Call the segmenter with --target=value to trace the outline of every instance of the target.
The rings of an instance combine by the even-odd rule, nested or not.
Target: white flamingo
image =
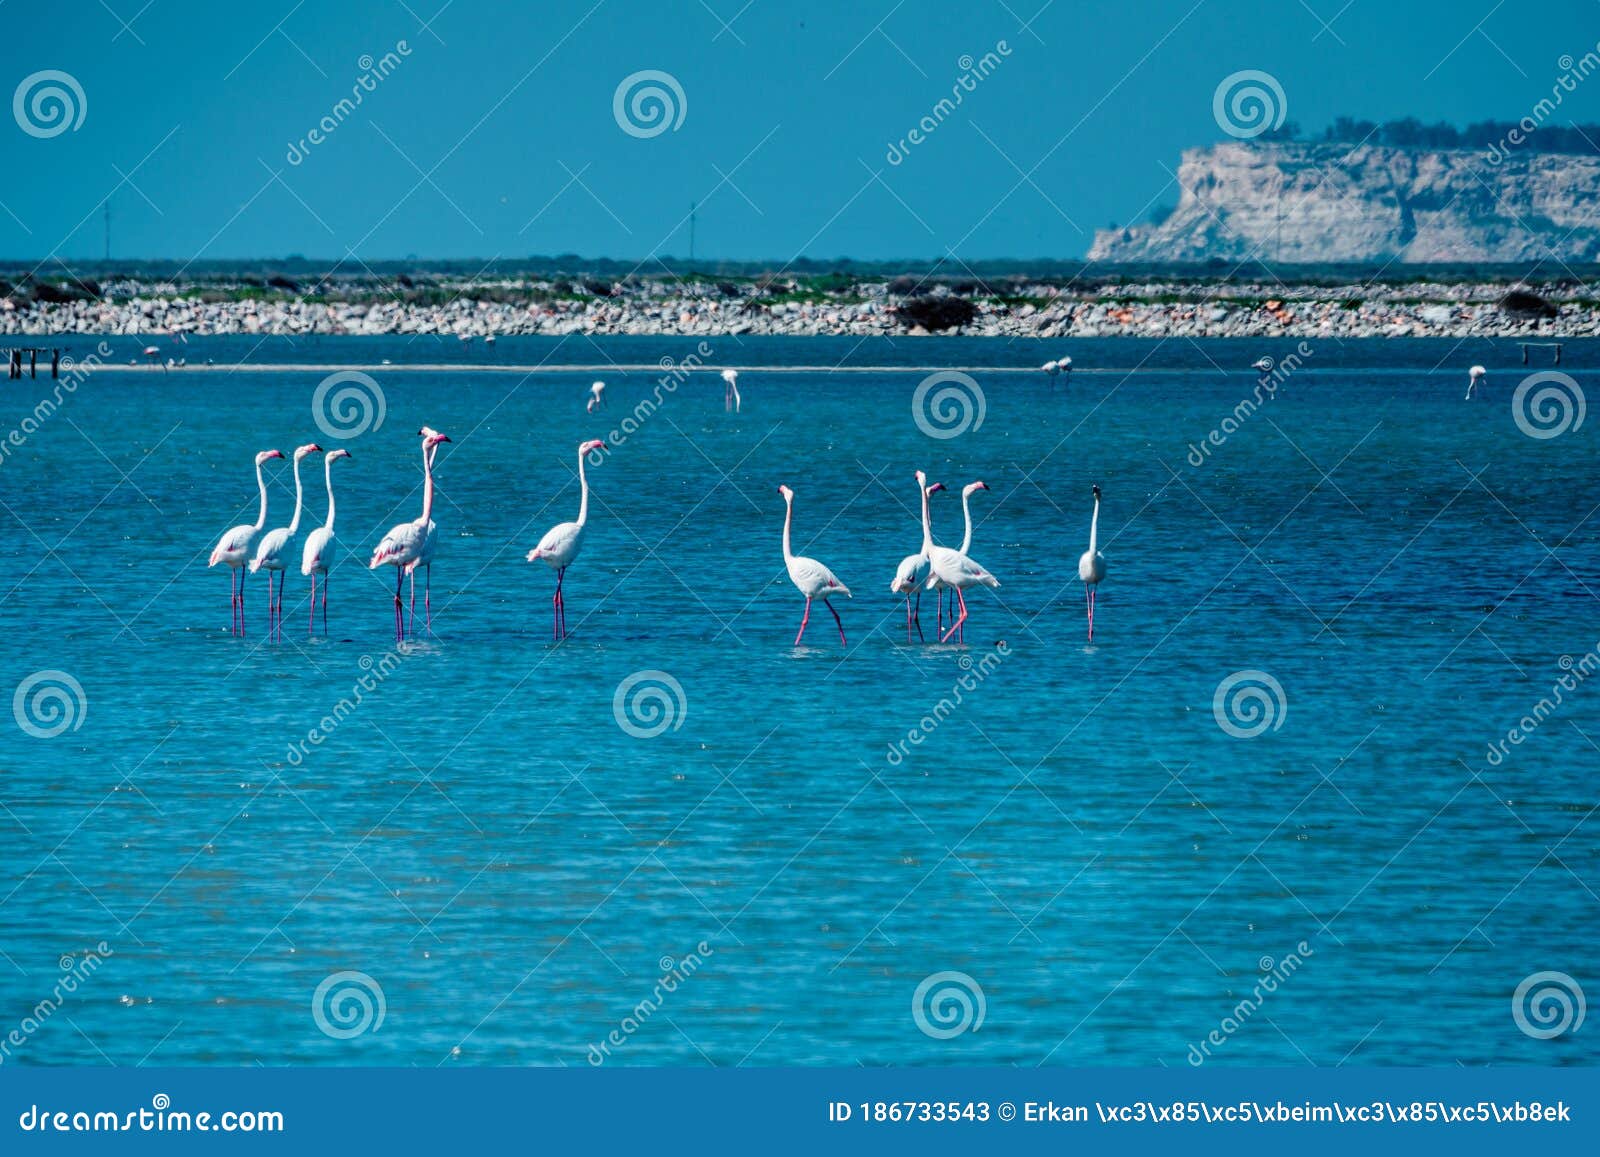
[[[557,572],[557,582],[553,600],[553,633],[557,639],[566,637],[563,585],[565,569],[579,556],[586,526],[589,491],[583,462],[588,453],[605,448],[605,443],[600,439],[583,442],[578,448],[578,470],[581,491],[579,512],[576,521],[560,523],[546,533],[535,548],[527,552],[527,562],[543,561]]]
[[[326,522],[308,535],[303,551],[301,573],[311,578],[311,605],[309,628],[314,631],[317,605],[317,576],[322,575],[322,614],[324,635],[326,630],[328,574],[334,558],[334,539],[335,501],[331,478],[331,464],[337,459],[352,456],[348,450],[341,448],[325,454],[325,480],[328,498],[328,510]]]
[[[1057,370],[1063,375],[1070,375],[1072,368],[1072,359],[1069,357],[1063,357],[1056,362]]]
[[[294,453],[293,462],[295,485],[295,510],[289,525],[267,532],[260,541],[250,565],[251,574],[264,569],[268,576],[269,612],[269,630],[275,628],[281,631],[282,597],[288,556],[298,530],[303,508],[303,492],[300,468],[301,461],[310,454],[322,452],[322,448],[314,442],[297,447]],[[273,574],[278,575],[275,596],[273,592]]]
[[[1098,549],[1097,542],[1098,517],[1100,509],[1101,488],[1096,483],[1093,487],[1094,508],[1088,549],[1081,556],[1078,565],[1079,578],[1084,582],[1086,591],[1089,641],[1093,640],[1096,588],[1098,583],[1104,578],[1106,567],[1104,556]]]
[[[970,497],[976,491],[990,489],[985,482],[976,481],[964,487],[962,491],[962,502],[965,525],[963,539],[958,553],[965,555],[970,550],[973,526],[970,508]],[[948,586],[935,573],[930,573],[924,587],[925,590],[937,592],[939,628],[942,634],[943,628],[944,596],[942,592]]]
[[[1481,365],[1473,365],[1469,371],[1469,383],[1466,395],[1468,401],[1473,398],[1480,383],[1487,373],[1486,368]]]
[[[907,556],[901,561],[890,587],[890,592],[902,594],[906,597],[908,641],[914,623],[920,640],[922,636],[919,617],[921,592],[931,573],[931,564],[928,556],[932,543],[928,504],[930,495],[944,488],[942,483],[927,485],[924,476],[919,475],[918,482],[921,499],[921,512],[923,539],[920,553]],[[916,594],[916,610],[913,609],[912,594]]]
[[[265,527],[267,512],[267,489],[262,472],[263,463],[274,458],[285,458],[281,451],[272,449],[260,452],[255,457],[255,467],[260,497],[259,513],[255,523],[235,526],[224,533],[211,553],[207,567],[223,564],[230,568],[230,591],[234,633],[242,633],[244,626],[244,568],[248,562],[256,539]]]
[[[740,396],[737,385],[738,371],[733,369],[726,369],[721,372],[721,376],[725,383],[725,410],[737,413],[740,409]]]
[[[786,502],[786,514],[783,533],[783,552],[787,571],[791,580],[806,600],[805,611],[794,645],[799,646],[805,632],[813,599],[821,598],[835,618],[842,644],[847,645],[840,618],[830,599],[834,594],[852,598],[850,590],[842,584],[825,565],[814,559],[793,554],[791,547],[791,529],[794,492],[786,485],[780,485],[779,490]]]
[[[606,382],[597,380],[590,387],[590,397],[586,405],[586,411],[591,414],[605,407],[604,393],[606,388]]]
[[[410,628],[414,634],[415,574],[419,568],[423,570],[425,581],[425,629],[431,633],[431,565],[437,549],[438,537],[436,522],[429,517],[418,556],[403,568],[409,583],[409,606]],[[431,474],[437,453],[437,440],[427,449],[427,470]],[[418,430],[419,435],[425,438],[437,437],[439,433],[426,425]]]
[[[960,635],[968,614],[964,598],[964,591],[973,586],[982,584],[996,589],[1001,585],[997,579],[963,551],[935,545],[930,551],[931,570],[941,583],[954,589],[959,603],[959,615],[941,637],[941,642],[948,641],[951,637]],[[967,494],[983,485],[975,482],[964,489],[964,505]]]
[[[397,579],[394,604],[397,639],[403,638],[405,629],[402,607],[401,588],[408,569],[420,556],[431,520],[434,490],[432,449],[439,444],[450,441],[449,436],[433,431],[422,435],[421,445],[425,475],[425,481],[422,514],[417,520],[397,524],[381,540],[369,563],[369,570],[386,565],[396,566]]]

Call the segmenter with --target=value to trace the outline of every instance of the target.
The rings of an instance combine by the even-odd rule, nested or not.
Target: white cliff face
[[[1283,262],[1523,262],[1539,260],[1593,261],[1600,257],[1600,157],[1516,151],[1495,165],[1483,151],[1402,149],[1367,145],[1232,142],[1184,152],[1178,172],[1182,191],[1177,208],[1163,223],[1097,232],[1089,259],[1124,262],[1180,262],[1209,260]]]

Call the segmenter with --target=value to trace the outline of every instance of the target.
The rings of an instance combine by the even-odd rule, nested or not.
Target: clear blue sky
[[[61,69],[79,82],[88,106],[80,128],[39,140],[5,117],[6,179],[0,183],[0,257],[99,257],[102,247],[101,201],[111,194],[114,257],[151,257],[507,257],[568,252],[626,258],[687,252],[686,208],[700,201],[696,252],[701,258],[1080,257],[1096,229],[1177,199],[1170,173],[1182,148],[1220,140],[1211,96],[1222,77],[1244,68],[1269,71],[1285,89],[1289,118],[1312,130],[1340,113],[1377,120],[1409,115],[1455,122],[1523,117],[1553,86],[1564,54],[1580,57],[1600,40],[1600,5],[1584,0],[1530,4],[1475,0],[1159,0],[968,0],[959,3],[883,0],[494,3],[483,0],[203,3],[180,0],[12,0],[0,7],[6,93],[35,70]],[[648,68],[672,74],[687,97],[682,126],[648,139],[625,134],[613,116],[613,96],[623,77]],[[958,81],[963,56],[980,58],[1003,40],[1011,52],[899,166],[884,156]],[[285,154],[357,84],[363,55],[380,57],[404,40],[411,53],[297,166]],[[1600,121],[1600,75],[1568,97],[1558,119]]]

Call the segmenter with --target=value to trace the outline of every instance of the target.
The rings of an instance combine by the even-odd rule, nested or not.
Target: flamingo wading
[[[935,545],[930,552],[931,570],[941,583],[955,589],[960,613],[941,637],[941,643],[955,636],[960,641],[968,614],[963,592],[972,586],[981,585],[997,588],[1001,585],[995,577],[963,551]],[[977,483],[964,489],[964,496],[978,487]]]
[[[588,453],[605,448],[605,442],[597,439],[581,443],[578,448],[578,470],[581,492],[579,512],[576,521],[557,524],[546,533],[535,548],[527,553],[527,562],[543,561],[557,572],[557,581],[553,601],[553,634],[558,640],[566,636],[566,628],[563,587],[565,570],[579,555],[586,525],[589,491],[583,462]]]
[[[311,595],[309,629],[314,631],[317,605],[317,576],[322,575],[322,598],[321,603],[323,630],[325,635],[327,627],[327,595],[328,577],[334,556],[334,539],[335,501],[331,478],[331,466],[335,459],[352,456],[348,450],[340,448],[325,454],[325,481],[328,498],[328,511],[325,523],[309,533],[304,547],[301,570],[302,574],[311,578]]]
[[[259,452],[254,458],[260,501],[258,517],[254,524],[241,524],[226,531],[211,553],[208,567],[221,563],[229,567],[232,614],[232,629],[235,634],[242,634],[244,629],[244,591],[245,567],[249,561],[256,538],[265,527],[267,511],[267,488],[262,472],[263,463],[271,459],[285,457],[280,450],[273,449]]]
[[[932,543],[928,504],[930,495],[943,489],[943,483],[925,484],[925,477],[919,477],[923,537],[920,553],[908,556],[901,561],[890,587],[891,593],[903,594],[906,600],[908,641],[914,624],[919,638],[923,638],[919,619],[920,595],[931,574],[929,555]],[[915,608],[912,599],[913,593],[916,597]]]
[[[294,539],[298,531],[303,508],[303,490],[300,469],[301,461],[310,454],[322,452],[322,448],[314,442],[297,447],[294,453],[295,505],[293,516],[288,527],[277,528],[264,535],[250,564],[250,571],[266,570],[268,579],[269,611],[269,631],[275,629],[281,632],[282,599],[288,561]],[[273,574],[277,576],[275,595],[273,589]]]
[[[369,563],[369,570],[388,565],[396,566],[397,576],[394,603],[396,639],[402,639],[405,633],[401,593],[402,584],[409,569],[421,556],[430,525],[434,491],[432,451],[438,444],[451,441],[449,436],[424,428],[421,445],[425,475],[423,510],[418,520],[397,524],[381,540]]]
[[[783,551],[786,568],[790,579],[805,598],[805,611],[795,642],[796,647],[801,643],[808,622],[812,601],[817,598],[821,599],[835,618],[842,644],[847,645],[840,618],[830,599],[834,594],[852,598],[850,590],[842,584],[825,565],[814,559],[793,554],[791,547],[791,529],[794,492],[786,485],[780,485],[779,490],[786,502],[786,514],[783,533]],[[919,475],[919,485],[923,484],[923,476]]]
[[[962,491],[962,501],[965,525],[962,543],[959,549],[959,554],[966,555],[971,545],[973,526],[970,508],[970,497],[976,491],[990,489],[984,481],[976,481],[964,487]],[[938,599],[938,609],[939,631],[943,632],[944,604],[943,590],[950,584],[944,582],[934,573],[930,573],[924,587],[925,590],[935,591]]]
[[[1105,560],[1097,545],[1098,518],[1102,493],[1097,483],[1092,489],[1094,504],[1089,545],[1079,560],[1078,571],[1080,579],[1084,582],[1086,592],[1089,641],[1093,641],[1096,590],[1097,584],[1104,578],[1106,570]]]

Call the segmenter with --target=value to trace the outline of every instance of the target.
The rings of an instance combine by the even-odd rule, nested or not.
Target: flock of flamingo
[[[972,538],[971,495],[988,487],[982,480],[970,483],[961,490],[965,529],[959,550],[934,543],[928,499],[946,488],[916,471],[923,534],[920,550],[902,560],[888,589],[906,599],[907,636],[925,640],[920,621],[920,596],[930,590],[939,596],[939,641],[962,640],[968,613],[964,592],[976,586],[999,587],[1001,582],[968,554]],[[324,449],[314,442],[297,447],[293,455],[295,506],[289,525],[267,531],[268,491],[263,469],[267,461],[286,457],[279,449],[264,450],[254,456],[259,503],[257,521],[229,528],[212,550],[208,565],[229,567],[233,634],[244,635],[246,573],[267,573],[269,632],[281,636],[284,583],[305,507],[300,463]],[[431,569],[439,534],[433,518],[435,457],[438,445],[452,441],[447,435],[424,425],[419,431],[424,479],[420,517],[395,525],[373,550],[368,569],[392,566],[396,572],[394,607],[396,639],[415,632],[416,571],[423,571],[425,629],[431,632]],[[597,438],[577,446],[580,504],[576,520],[553,526],[526,556],[527,562],[543,561],[557,573],[553,604],[553,635],[559,640],[567,635],[563,587],[566,570],[579,557],[588,518],[589,490],[584,460],[606,444]],[[791,539],[795,492],[785,484],[778,488],[786,503],[782,548],[787,574],[806,602],[795,645],[803,641],[813,602],[820,599],[835,619],[842,644],[846,642],[842,621],[831,600],[835,596],[851,597],[851,592],[821,561],[793,553]],[[316,631],[319,601],[323,633],[327,631],[327,595],[335,542],[335,505],[332,462],[352,455],[341,447],[325,454],[324,471],[328,503],[326,521],[307,535],[301,554],[301,574],[311,579],[309,630]],[[1095,589],[1105,576],[1105,560],[1098,548],[1098,521],[1101,491],[1096,484],[1088,547],[1079,560],[1078,574],[1085,585],[1089,640],[1094,638]],[[726,409],[737,413],[740,403],[735,370],[724,371]],[[586,407],[590,414],[604,407],[604,382],[593,383]],[[944,590],[955,592],[949,627],[945,628]],[[409,624],[402,595],[407,579],[410,583]]]

